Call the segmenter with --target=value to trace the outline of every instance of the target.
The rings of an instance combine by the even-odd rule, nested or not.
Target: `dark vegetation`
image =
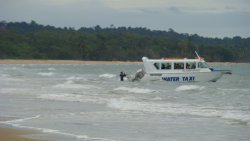
[[[112,25],[107,28],[102,28],[98,25],[94,27],[90,28],[83,27],[77,30],[73,28],[58,28],[53,26],[37,24],[34,20],[29,23],[23,22],[6,22],[2,21],[0,24],[0,59],[61,59],[84,60],[110,60],[133,61],[141,60],[142,56],[146,56],[150,58],[175,57],[184,57],[193,58],[195,50],[208,61],[219,61],[250,62],[250,38],[242,38],[238,36],[231,38],[226,37],[222,39],[218,38],[208,38],[202,37],[196,34],[192,35],[188,34],[181,34],[176,32],[171,28],[167,31],[152,30],[140,27],[136,28],[128,27],[115,27]]]

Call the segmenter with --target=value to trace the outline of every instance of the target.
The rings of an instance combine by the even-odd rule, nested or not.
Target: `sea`
[[[37,139],[43,139],[57,141],[250,141],[250,64],[246,63],[210,63],[212,67],[228,69],[232,70],[232,75],[225,75],[216,82],[184,82],[146,81],[133,82],[125,81],[120,81],[119,75],[122,70],[127,74],[133,74],[139,69],[143,67],[142,64],[29,64],[0,64],[0,127],[12,127],[21,129],[38,131],[39,132],[27,136]]]

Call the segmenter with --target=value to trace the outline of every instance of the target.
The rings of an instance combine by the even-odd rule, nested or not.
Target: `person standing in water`
[[[126,74],[123,72],[121,72],[120,75],[120,81],[121,81],[125,80],[122,78],[126,77]]]

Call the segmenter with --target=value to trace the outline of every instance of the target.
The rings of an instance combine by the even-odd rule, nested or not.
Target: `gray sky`
[[[4,20],[8,22],[13,21],[24,21],[29,22],[33,20],[40,24],[57,26],[58,27],[74,27],[77,29],[80,27],[92,27],[99,24],[102,27],[108,27],[112,24],[116,27],[122,26],[141,27],[146,27],[153,30],[167,30],[171,28],[180,33],[198,34],[207,37],[232,37],[237,36],[246,37],[250,37],[250,0],[0,0],[0,21]]]

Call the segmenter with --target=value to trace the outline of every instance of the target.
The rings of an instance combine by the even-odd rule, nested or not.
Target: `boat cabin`
[[[194,71],[206,72],[210,72],[209,66],[207,64],[203,59],[189,59],[185,58],[181,59],[165,59],[167,58],[159,59],[148,59],[147,57],[143,57],[144,67],[146,72],[149,73],[169,73],[173,72],[174,73],[180,73]]]

